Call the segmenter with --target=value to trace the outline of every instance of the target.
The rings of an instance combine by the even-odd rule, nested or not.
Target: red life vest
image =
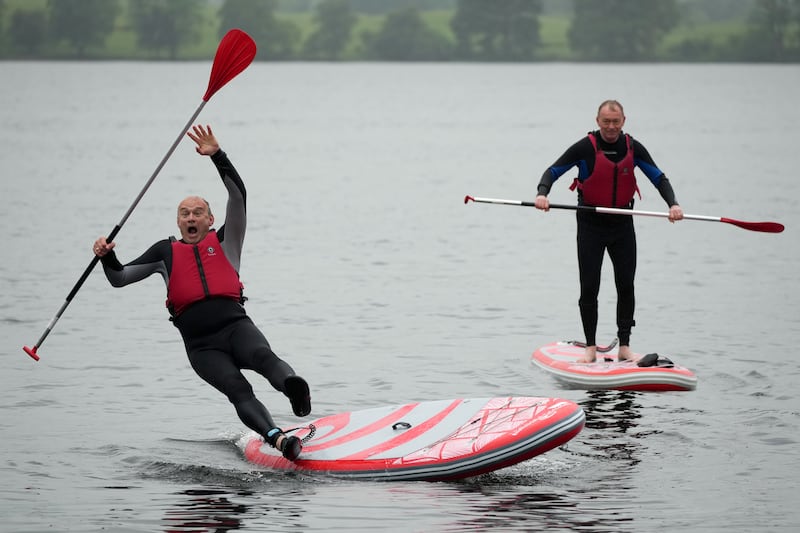
[[[243,286],[236,271],[225,256],[215,230],[211,230],[203,240],[194,245],[172,240],[172,263],[167,290],[167,307],[173,316],[178,316],[192,304],[205,299],[216,297],[229,298],[239,301],[243,299]]]
[[[639,192],[634,173],[634,154],[630,136],[626,134],[625,138],[627,149],[625,157],[617,163],[612,162],[597,146],[597,140],[594,134],[590,133],[589,138],[595,150],[595,164],[591,175],[581,182],[576,181],[570,189],[574,189],[576,185],[582,193],[583,202],[588,205],[602,207],[625,207],[629,205],[635,194]]]

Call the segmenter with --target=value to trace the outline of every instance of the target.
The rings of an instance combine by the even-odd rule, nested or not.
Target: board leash
[[[285,434],[288,434],[298,430],[304,429],[308,429],[309,431],[308,435],[307,435],[301,439],[301,443],[305,444],[307,442],[312,439],[316,432],[316,427],[313,423],[306,426],[300,426],[284,431]]]
[[[602,353],[606,353],[610,351],[615,348],[618,342],[618,338],[615,338],[610,344],[606,346],[602,346],[598,345],[596,348],[597,352]],[[576,341],[567,341],[567,343],[578,347],[586,348],[586,342]]]

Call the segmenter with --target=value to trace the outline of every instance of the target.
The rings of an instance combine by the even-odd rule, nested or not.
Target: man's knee
[[[236,404],[249,400],[254,397],[254,393],[251,384],[241,375],[237,376],[232,376],[228,377],[221,382],[223,392],[228,398],[231,403]]]

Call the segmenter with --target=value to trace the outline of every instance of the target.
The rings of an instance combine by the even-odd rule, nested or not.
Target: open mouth
[[[192,235],[196,234],[198,230],[197,229],[196,227],[188,227],[186,231],[187,231],[188,234]]]

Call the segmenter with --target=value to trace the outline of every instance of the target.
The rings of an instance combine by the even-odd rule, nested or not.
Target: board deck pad
[[[640,366],[634,361],[619,361],[616,353],[597,353],[597,361],[593,363],[581,363],[577,361],[585,354],[583,345],[574,341],[559,341],[541,347],[534,352],[531,359],[532,363],[546,372],[567,388],[591,390],[607,389],[653,391],[687,391],[696,389],[697,377],[691,370],[674,363],[672,357],[648,355],[653,365],[644,367]],[[645,357],[640,354],[634,354],[636,360]]]
[[[495,397],[425,401],[332,414],[308,423],[290,434],[306,440],[299,458],[294,463],[284,458],[255,433],[249,433],[240,439],[239,445],[248,461],[271,469],[325,473],[330,476],[374,480],[418,480],[435,481],[461,479],[489,472],[527,460],[566,443],[580,432],[584,425],[585,415],[579,404],[559,398],[517,397]]]

